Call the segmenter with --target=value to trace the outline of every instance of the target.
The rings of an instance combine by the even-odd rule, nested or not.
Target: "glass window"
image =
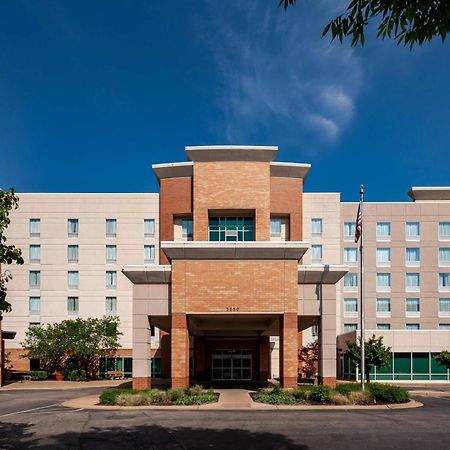
[[[377,290],[390,290],[391,284],[391,274],[389,273],[377,273],[376,278],[376,284]]]
[[[318,325],[316,324],[312,326],[312,337],[318,337]]]
[[[450,298],[439,298],[439,316],[449,316],[450,314]]]
[[[280,237],[281,239],[281,218],[271,218],[270,221],[270,236],[273,237]]]
[[[40,307],[41,303],[40,301],[40,297],[30,297],[29,300],[29,313],[32,314],[36,314],[40,313]]]
[[[450,330],[450,323],[446,323],[442,324],[439,324],[439,329],[442,330]]]
[[[115,245],[106,245],[106,262],[109,263],[116,263],[117,259],[117,246]]]
[[[450,287],[450,273],[439,273],[439,288],[443,290],[448,290]]]
[[[105,310],[107,315],[116,315],[117,313],[117,298],[115,297],[106,297],[106,301]]]
[[[377,264],[388,265],[390,264],[391,260],[391,249],[389,248],[377,248],[376,253],[376,258]]]
[[[117,284],[117,275],[116,271],[107,271],[106,274],[106,287],[109,288],[115,288]]]
[[[345,324],[344,325],[344,333],[345,333],[357,330],[357,324],[353,323],[347,323]]]
[[[68,271],[68,287],[73,289],[74,288],[78,288],[79,284],[79,272],[77,271]]]
[[[32,289],[40,288],[40,271],[30,271],[29,274],[29,287]]]
[[[440,222],[439,225],[439,238],[442,239],[450,239],[450,222]]]
[[[344,225],[344,238],[347,240],[354,240],[355,236],[356,226],[355,222],[345,222]]]
[[[418,265],[420,262],[420,249],[418,248],[406,248],[405,253],[405,259],[406,265]]]
[[[407,323],[405,327],[406,330],[419,330],[420,328],[420,324],[416,323]]]
[[[450,247],[446,248],[439,248],[439,264],[444,265],[449,265],[450,263]]]
[[[40,245],[30,245],[29,250],[29,257],[30,263],[35,263],[40,262]]]
[[[358,275],[359,274],[350,272],[344,275],[344,288],[357,288],[358,284]]]
[[[79,249],[78,245],[68,245],[68,262],[71,263],[77,263],[79,258]]]
[[[406,301],[406,312],[408,316],[408,313],[419,313],[420,311],[420,299],[418,298],[407,298]]]
[[[312,262],[315,263],[322,262],[322,245],[313,245],[311,246],[312,254]]]
[[[30,237],[40,237],[40,219],[35,218],[31,218],[29,222],[29,227]]]
[[[37,327],[41,326],[41,323],[39,322],[29,322],[29,328]]]
[[[377,222],[376,235],[378,240],[389,240],[391,236],[391,226],[390,222]]]
[[[147,237],[154,237],[155,233],[155,219],[144,219],[144,236]]]
[[[357,248],[344,248],[344,262],[347,263],[356,263],[357,261]]]
[[[106,236],[109,237],[116,237],[117,229],[117,220],[115,219],[106,219]]]
[[[75,219],[71,218],[73,219],[68,219],[68,236],[74,237],[78,236],[79,226],[78,219]]]
[[[254,221],[253,217],[230,217],[209,217],[209,241],[254,241]]]
[[[418,290],[420,287],[420,274],[418,273],[406,273],[406,290],[408,291],[414,290]]]
[[[415,240],[419,239],[420,235],[420,223],[418,222],[406,222],[405,227],[405,232],[406,240]]]
[[[377,298],[376,307],[377,316],[390,315],[391,311],[391,303],[390,298]]]
[[[391,329],[391,325],[388,323],[385,324],[379,323],[377,325],[377,330],[389,330]]]
[[[358,311],[358,300],[355,298],[344,298],[344,316],[356,316]]]
[[[311,222],[312,236],[321,236],[322,234],[322,219],[320,218],[314,218],[310,220],[312,221]]]
[[[68,297],[67,302],[67,306],[68,314],[71,315],[76,315],[78,314],[79,306],[79,301],[78,297]]]
[[[194,240],[193,239],[193,222],[192,218],[184,218],[181,220],[182,230],[182,236],[183,240],[190,241]]]
[[[145,245],[144,248],[144,263],[147,264],[154,264],[155,260],[155,246],[153,245]]]

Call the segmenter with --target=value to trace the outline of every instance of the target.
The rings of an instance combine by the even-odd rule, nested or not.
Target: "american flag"
[[[361,202],[358,207],[357,218],[356,218],[355,237],[355,242],[357,243],[361,236],[362,228],[362,221]]]

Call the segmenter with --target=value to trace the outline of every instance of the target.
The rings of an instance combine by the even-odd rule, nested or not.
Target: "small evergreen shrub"
[[[331,397],[331,388],[328,386],[324,385],[320,385],[318,386],[312,386],[310,390],[309,399],[314,402],[321,403],[330,403]]]
[[[40,370],[38,371],[30,371],[26,374],[29,376],[30,376],[31,380],[35,381],[40,380],[46,380],[48,377],[48,375],[46,371],[42,371]]]
[[[361,385],[358,383],[338,383],[336,386],[335,390],[339,393],[343,395],[348,395],[349,392],[358,391],[362,390],[361,389]]]
[[[399,387],[385,384],[377,383],[368,383],[366,386],[368,391],[372,396],[377,403],[407,403],[410,399],[408,392],[404,390]]]
[[[67,371],[67,372],[65,376],[65,380],[70,381],[86,381],[87,377],[86,375],[86,371],[83,369],[74,369]]]

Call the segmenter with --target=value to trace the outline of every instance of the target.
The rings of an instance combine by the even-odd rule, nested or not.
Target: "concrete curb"
[[[248,411],[281,410],[285,411],[290,410],[302,410],[306,411],[317,410],[374,410],[397,409],[405,409],[418,408],[424,405],[416,400],[411,400],[407,403],[401,404],[373,405],[374,406],[354,405],[312,405],[308,406],[304,405],[273,405],[253,402],[251,405],[245,404],[233,406],[225,404],[220,405],[220,402],[202,405],[188,406],[110,406],[98,404],[98,395],[91,395],[65,401],[61,406],[74,409],[80,409],[116,411],[151,410],[164,411],[185,410],[235,411]]]
[[[78,382],[64,381],[54,381],[30,381],[14,383],[0,387],[0,392],[7,391],[37,390],[68,390],[100,388],[105,388],[116,387],[128,381],[124,380],[117,380]]]

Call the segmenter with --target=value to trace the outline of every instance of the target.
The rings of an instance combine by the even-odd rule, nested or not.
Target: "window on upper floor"
[[[30,271],[29,274],[29,288],[32,289],[39,289],[40,287],[40,271]]]
[[[376,251],[376,260],[377,266],[390,266],[391,262],[391,249],[389,248],[377,248]]]
[[[355,298],[344,298],[344,317],[356,317],[358,312],[358,300]]]
[[[116,263],[117,259],[117,246],[115,245],[106,245],[106,262],[109,263]]]
[[[254,241],[254,221],[253,217],[239,217],[224,216],[220,217],[209,217],[209,241]]]
[[[145,245],[144,248],[144,263],[147,264],[154,264],[155,262],[155,246],[153,245]]]
[[[116,271],[107,271],[106,274],[106,288],[116,288],[117,284],[117,275]]]
[[[29,250],[29,259],[30,263],[39,263],[40,261],[41,252],[39,251],[41,250],[40,245],[30,245]]]
[[[390,222],[377,222],[376,232],[376,236],[377,240],[390,240],[391,236],[391,226]]]
[[[391,287],[391,274],[389,273],[377,273],[376,276],[376,287],[377,291],[383,292],[384,291],[390,291]]]
[[[182,236],[183,240],[188,241],[192,241],[193,239],[193,219],[191,218],[182,218],[181,221]]]
[[[438,329],[443,330],[450,330],[450,323],[442,323],[438,325]]]
[[[378,323],[377,326],[377,330],[389,330],[391,329],[391,325],[388,323]]]
[[[358,286],[358,274],[354,272],[350,272],[344,275],[344,290],[356,290]]]
[[[155,219],[144,219],[144,237],[154,237],[155,235]]]
[[[41,305],[41,301],[40,297],[30,297],[29,300],[29,313],[32,314],[38,314],[40,313]]]
[[[79,224],[78,219],[74,218],[70,218],[69,220],[68,218],[68,236],[71,237],[76,237],[78,236],[79,228]]]
[[[418,291],[420,288],[420,273],[406,273],[405,282],[406,291]]]
[[[315,244],[311,245],[312,257],[312,263],[321,263],[322,261],[323,256],[322,253],[322,245],[318,245]]]
[[[346,323],[343,325],[343,329],[344,333],[351,332],[357,330],[357,324],[355,323]]]
[[[68,271],[68,288],[71,289],[78,289],[79,283],[79,272],[77,271]]]
[[[112,316],[117,315],[117,298],[115,297],[106,297],[105,310],[106,315]]]
[[[420,238],[420,223],[418,222],[406,222],[405,227],[405,236],[406,240],[419,240]]]
[[[354,222],[344,222],[344,240],[352,240],[352,242],[355,238],[356,227],[356,223]]]
[[[108,218],[110,219],[106,219],[106,237],[116,237],[117,231],[117,219]]]
[[[439,239],[444,240],[450,240],[450,222],[439,222]]]
[[[77,315],[79,310],[79,298],[77,297],[68,297],[67,302],[67,310],[69,315]]]
[[[346,263],[355,264],[357,261],[357,253],[358,249],[356,248],[351,247],[349,248],[344,248],[344,263]]]
[[[29,231],[30,237],[40,237],[40,219],[36,218],[31,218],[29,221]]]
[[[450,273],[439,273],[439,290],[442,291],[450,291]]]
[[[68,262],[71,263],[78,263],[79,257],[79,249],[78,245],[68,245]]]
[[[416,266],[420,265],[420,249],[418,248],[406,248],[405,251],[405,262],[406,266]]]
[[[438,303],[438,307],[439,317],[445,317],[450,316],[450,298],[439,298]]]
[[[448,248],[439,248],[439,265],[450,265],[450,247],[446,247]]]
[[[420,324],[416,323],[408,323],[405,325],[405,329],[408,330],[420,330]]]
[[[377,317],[390,317],[391,313],[391,302],[390,298],[377,298],[376,303],[376,313]]]
[[[323,222],[321,218],[312,218],[311,221],[311,232],[313,237],[318,237],[322,236],[323,228]]]
[[[281,239],[282,234],[281,223],[281,218],[272,217],[270,220],[270,235],[271,239],[274,238]]]
[[[418,298],[406,298],[405,303],[405,307],[406,317],[418,317],[420,314],[420,299]]]
[[[316,324],[312,325],[311,329],[312,337],[318,337],[319,331],[318,326],[319,325]]]

